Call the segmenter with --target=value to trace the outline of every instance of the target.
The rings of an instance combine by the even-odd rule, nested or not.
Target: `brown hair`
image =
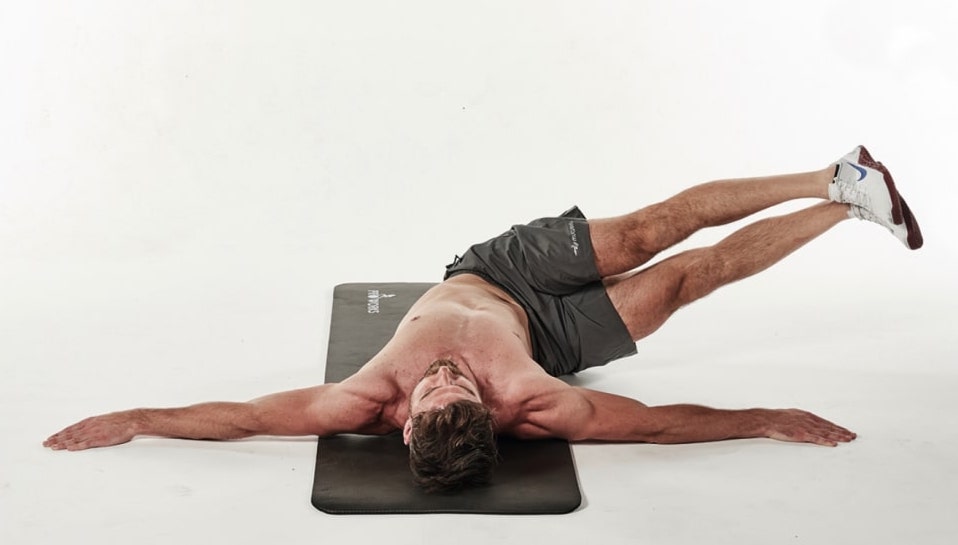
[[[422,412],[412,417],[412,431],[409,444],[410,454],[410,465],[416,484],[428,492],[449,491],[468,486],[488,483],[498,457],[491,412],[482,404],[466,400],[461,400],[438,409]]]

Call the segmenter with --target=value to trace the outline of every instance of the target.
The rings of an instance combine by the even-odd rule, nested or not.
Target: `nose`
[[[446,384],[451,384],[455,376],[452,371],[449,367],[444,366],[438,370],[437,374],[441,383]]]

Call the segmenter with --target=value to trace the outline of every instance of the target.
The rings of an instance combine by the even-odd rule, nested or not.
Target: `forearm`
[[[44,441],[45,446],[58,450],[76,450],[121,444],[139,435],[196,439],[236,439],[259,435],[280,435],[284,436],[323,435],[363,429],[369,420],[345,419],[337,408],[346,406],[342,394],[336,395],[331,383],[318,386],[273,394],[246,403],[226,402],[208,402],[180,408],[160,409],[134,409],[91,417],[65,428]],[[375,406],[363,412],[350,413],[346,416],[377,414]]]
[[[532,413],[526,428],[518,428],[531,436],[555,436],[574,441],[591,440],[624,442],[683,443],[716,441],[728,439],[763,437],[786,441],[807,442],[828,446],[853,440],[857,437],[853,432],[809,412],[797,409],[760,409],[726,410],[686,404],[649,407],[634,399],[582,388],[569,388],[543,400],[543,408]]]
[[[266,432],[255,406],[251,403],[237,403],[215,402],[174,409],[136,409],[105,414],[85,419],[58,432],[44,441],[44,445],[55,450],[77,450],[115,445],[127,442],[138,435],[200,439],[236,439]]]
[[[262,426],[256,415],[254,406],[249,403],[219,402],[208,402],[180,408],[158,409],[135,409],[129,412],[135,435],[142,435],[194,439],[215,439],[219,440],[244,438],[263,433]]]
[[[702,442],[741,438],[766,437],[768,417],[764,409],[727,410],[717,409],[696,405],[681,404],[653,407],[648,407],[646,416],[638,430],[636,439],[647,442],[667,444]]]

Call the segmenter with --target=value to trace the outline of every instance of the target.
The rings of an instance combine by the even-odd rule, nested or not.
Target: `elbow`
[[[258,435],[268,434],[268,425],[266,416],[254,406],[250,406],[244,413],[242,417],[235,420],[231,430],[234,435],[233,439],[240,439]]]
[[[219,439],[228,440],[241,439],[262,434],[266,424],[266,418],[256,406],[248,403],[230,403],[221,405],[222,414],[214,420],[219,424],[208,427],[202,425],[201,429],[206,429],[211,437],[206,439]]]
[[[667,436],[660,434],[651,434],[645,432],[634,435],[632,439],[634,442],[650,444],[670,444],[672,443]]]
[[[633,431],[633,437],[636,442],[652,444],[673,444],[681,442],[678,437],[665,426],[661,425],[649,426],[650,422],[645,422],[641,428]]]
[[[639,441],[646,443],[663,445],[672,444],[677,444],[685,442],[678,438],[664,433],[657,434],[645,434]]]

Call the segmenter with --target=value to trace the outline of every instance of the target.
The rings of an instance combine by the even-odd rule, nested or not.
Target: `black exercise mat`
[[[333,514],[474,513],[499,514],[562,514],[577,509],[581,499],[569,443],[559,440],[520,441],[508,438],[499,438],[501,461],[489,485],[447,494],[428,494],[415,487],[408,465],[408,448],[403,444],[401,431],[384,436],[342,435],[319,439],[312,497],[312,504],[322,511]],[[354,283],[338,285],[335,290],[325,377],[327,382],[341,381],[353,374],[385,345],[406,311],[433,283]]]

